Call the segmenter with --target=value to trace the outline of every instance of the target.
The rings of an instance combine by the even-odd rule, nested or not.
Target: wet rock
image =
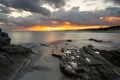
[[[27,48],[17,45],[10,45],[10,39],[7,33],[5,33],[0,30],[0,80],[12,80],[15,76],[17,72],[21,69],[28,60],[29,59],[31,59],[31,54],[32,54],[34,53],[30,50],[32,49]]]
[[[100,43],[106,43],[111,42],[113,41],[109,41],[99,40],[91,38],[87,40],[92,41]]]
[[[2,31],[0,28],[0,47],[5,46],[11,45],[10,44],[10,40],[11,40],[8,35],[7,33],[3,32]]]
[[[50,47],[48,44],[40,44],[41,46]]]
[[[16,74],[23,66],[28,59],[31,59],[31,54],[33,53],[30,49],[22,47],[22,46],[11,45],[9,46],[5,46],[1,48],[0,49],[0,80],[11,80],[9,79],[13,78],[14,74],[15,76]]]
[[[67,40],[65,41],[67,42],[71,42],[73,41],[69,39]]]
[[[63,56],[56,54],[51,54],[52,56],[57,58],[59,59]]]
[[[32,66],[33,71],[34,70],[41,71],[46,71],[46,72],[51,70],[51,68],[43,66]]]
[[[100,50],[98,51],[102,54],[99,54],[102,56],[111,63],[116,66],[120,67],[120,52],[116,50],[107,51],[105,50]]]
[[[64,56],[63,54],[60,60],[60,68],[63,73],[64,74],[68,77],[72,78],[70,79],[73,80],[79,80],[79,79],[82,80],[119,80],[120,78],[120,71],[118,67],[115,67],[117,66],[112,63],[114,63],[119,64],[120,62],[120,58],[119,60],[120,54],[118,51],[107,51],[105,50],[103,51],[95,48],[91,45],[87,45],[89,46],[82,46],[84,47],[77,49],[79,50],[72,49],[65,49],[64,54]],[[75,58],[70,58],[73,57]],[[76,78],[77,78],[77,79],[73,79]],[[69,50],[69,52],[67,51]],[[114,60],[112,59],[116,59]],[[113,60],[113,62],[111,61]],[[77,57],[78,56],[80,57]]]
[[[103,42],[103,40],[99,40],[91,38],[89,39],[88,40],[101,43]]]
[[[64,52],[64,48],[61,48],[61,52]]]

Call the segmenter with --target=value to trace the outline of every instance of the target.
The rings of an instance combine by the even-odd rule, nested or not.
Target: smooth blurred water
[[[95,46],[96,47],[103,49],[120,49],[120,33],[101,33],[85,32],[9,32],[9,36],[10,36],[12,40],[11,42],[14,44],[35,43],[35,44],[46,43],[57,42],[57,45],[62,44],[58,42],[62,41],[67,40],[69,39],[74,41],[73,42],[68,44],[70,45],[68,46],[72,46],[81,47],[85,45],[91,44]],[[16,80],[62,80],[61,73],[59,67],[59,60],[51,56],[50,56],[49,52],[50,54],[49,46],[48,48],[44,48],[43,46],[42,51],[40,50],[39,52],[39,47],[41,50],[41,46],[39,44],[38,51],[39,53],[43,52],[43,55],[34,62],[31,66],[31,67],[34,66],[40,66],[46,68],[50,68],[51,70],[46,72],[46,71],[42,70],[44,71],[39,71],[39,70],[37,71],[29,72],[29,68],[28,71],[28,72],[24,74],[24,75],[20,77],[15,79]],[[93,38],[99,40],[108,41],[108,43],[99,43],[92,41],[87,40],[91,38]],[[21,74],[25,73],[23,72],[21,73],[19,74]]]
[[[50,42],[60,40],[72,39],[73,40],[81,40],[81,41],[86,39],[93,38],[100,40],[112,41],[119,42],[120,42],[120,34],[118,33],[101,33],[85,32],[8,32],[10,37],[11,37],[12,41],[12,43],[16,44],[25,43],[31,43],[46,42]]]
[[[16,44],[25,43],[34,43],[45,42],[49,42],[47,43],[58,40],[62,40],[63,38],[63,40],[69,38],[69,37],[66,33],[62,33],[61,31],[61,33],[57,32],[9,32],[9,35],[12,39],[12,43]]]
[[[9,36],[10,36],[12,40],[11,42],[14,44],[29,43],[44,43],[42,42],[48,43],[60,40],[65,40],[69,39],[74,40],[74,44],[71,45],[74,45],[82,46],[86,45],[91,44],[95,46],[100,47],[105,46],[103,47],[108,47],[108,48],[113,46],[114,47],[119,47],[120,45],[120,33],[102,33],[86,32],[65,32],[61,31],[63,32],[9,32]],[[103,44],[90,41],[87,39],[89,39],[92,38],[100,40],[108,41],[112,41],[111,43],[107,44]]]

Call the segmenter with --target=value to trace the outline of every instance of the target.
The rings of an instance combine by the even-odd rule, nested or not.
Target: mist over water
[[[48,43],[54,41],[68,39],[71,37],[65,33],[59,32],[10,32],[9,35],[12,39],[12,43],[16,44],[25,43],[36,43],[47,42]]]
[[[53,41],[62,40],[70,39],[75,40],[82,40],[92,38],[103,40],[109,40],[117,42],[120,42],[120,37],[119,39],[120,34],[116,33],[99,33],[85,32],[81,33],[83,32],[9,32],[9,35],[12,39],[12,43],[16,44],[23,43],[33,43],[44,42],[48,42],[48,43]]]
[[[10,36],[12,40],[11,42],[14,44],[33,43],[49,43],[54,42],[60,40],[65,40],[70,39],[74,41],[73,43],[75,43],[70,45],[73,45],[82,46],[86,45],[91,44],[95,46],[100,47],[102,48],[103,46],[106,47],[117,47],[115,46],[119,47],[120,45],[120,34],[118,33],[102,33],[86,32],[65,32],[61,31],[63,32],[9,32],[9,36]],[[99,40],[107,41],[111,41],[111,43],[107,44],[103,44],[90,41],[87,39],[89,39],[92,38]]]
[[[41,43],[55,43],[55,45],[62,45],[61,43],[62,41],[71,40],[74,42],[70,43],[69,42],[69,46],[73,46],[80,47],[90,44],[91,44],[96,47],[102,49],[120,49],[120,34],[118,33],[102,33],[84,32],[9,32],[9,36],[10,36],[13,44],[23,44],[27,45],[29,43],[37,44],[40,45],[35,48],[39,47],[38,48],[38,52],[41,54],[42,53],[43,55],[37,59],[37,60],[33,62],[30,69],[28,68],[24,70],[29,71],[24,73],[24,71],[18,75],[22,76],[20,78],[19,76],[14,80],[62,80],[62,75],[59,68],[59,60],[55,58],[50,55],[50,48],[40,46]],[[94,38],[93,39],[106,41],[106,43],[100,43],[88,40],[88,39],[92,38]],[[43,50],[42,51],[40,50],[39,52],[39,48]],[[38,70],[35,69],[37,66]],[[31,69],[33,70],[31,73]],[[108,44],[107,42],[108,40]]]

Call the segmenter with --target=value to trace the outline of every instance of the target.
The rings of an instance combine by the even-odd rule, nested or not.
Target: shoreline
[[[13,80],[19,72],[28,62],[29,60],[30,62],[33,53],[30,49],[16,45],[9,45],[11,46],[7,46],[0,48],[0,51],[1,49],[0,53],[4,53],[4,55],[1,55],[3,54],[0,55],[5,57],[2,59],[4,62],[5,63],[0,62],[2,64],[1,67],[2,71],[0,73],[2,75],[4,75],[0,77],[0,79],[5,80]]]
[[[109,45],[111,43],[115,44],[113,40],[102,39],[91,37],[90,38],[86,37],[88,38],[83,40],[86,42],[88,42],[86,45],[85,42],[82,46],[80,43],[81,41],[77,39],[78,40],[70,39],[58,40],[48,43],[40,42],[42,43],[30,43],[18,45],[11,45],[9,41],[8,43],[7,41],[8,45],[1,47],[0,48],[0,55],[4,57],[5,57],[3,62],[8,64],[7,66],[6,64],[2,74],[0,74],[1,75],[3,74],[4,79],[1,80],[25,80],[32,78],[36,79],[36,75],[40,75],[38,77],[38,79],[43,79],[47,80],[48,78],[42,76],[46,76],[51,77],[50,80],[60,80],[65,77],[61,72],[61,70],[59,70],[59,66],[60,67],[58,59],[51,57],[52,53],[59,54],[61,54],[62,48],[64,49],[68,47],[72,49],[73,48],[80,48],[84,46],[87,46],[88,43],[95,43],[91,45],[95,47],[95,48],[100,50],[101,51],[105,52],[106,51],[104,46],[108,47],[108,48],[110,47],[105,45]],[[116,59],[116,55],[113,56],[115,57],[110,57],[109,55],[112,55],[111,51],[109,52],[108,50],[108,52],[104,53],[108,55],[106,55],[103,54],[104,57],[109,57],[106,59],[115,62],[112,60]],[[103,49],[98,48],[95,46],[103,46]],[[114,48],[113,50],[113,54],[115,52]],[[7,54],[7,56],[5,55],[3,55],[3,53]],[[5,44],[6,44],[6,42],[2,42]],[[7,77],[5,77],[6,75],[7,73]],[[116,64],[119,64],[119,60],[118,63]],[[22,74],[22,77],[18,77],[21,76]],[[120,51],[118,50],[117,50],[118,52]],[[60,75],[62,74],[63,76]],[[64,79],[67,80],[69,79]],[[107,53],[111,53],[109,54]],[[2,63],[1,61],[0,63]],[[9,71],[10,70],[12,71]],[[56,76],[57,75],[59,76]],[[1,79],[1,76],[0,78]]]
[[[28,67],[25,67],[33,64],[30,62],[35,62],[37,58],[38,59],[42,57],[40,57],[41,55],[42,54],[37,54],[37,52],[34,56],[34,60],[33,58],[28,64],[23,65],[21,69],[20,68],[20,72],[22,69],[25,70],[23,69]],[[44,46],[42,47],[47,47],[43,45],[41,46],[36,46],[36,48],[40,47]],[[65,79],[66,77],[66,76],[62,74],[64,77]],[[18,70],[18,74],[15,75],[19,75],[19,72]],[[14,80],[18,80],[19,79],[12,79]],[[54,43],[53,43],[50,45],[54,45]],[[53,48],[56,49],[55,46]],[[58,46],[58,42],[57,45],[56,46]],[[24,73],[22,74],[27,74],[25,73]],[[71,43],[70,41],[69,43]],[[49,46],[48,48],[50,48]],[[39,57],[37,56],[39,55]],[[17,78],[17,76],[15,77]],[[67,80],[66,78],[65,80]],[[64,40],[64,42],[65,42],[65,41]],[[43,44],[44,44],[44,43],[43,42]],[[56,44],[56,43],[55,42],[55,44]],[[117,66],[117,68],[118,68],[118,67]],[[67,76],[67,78],[68,78],[68,77]]]

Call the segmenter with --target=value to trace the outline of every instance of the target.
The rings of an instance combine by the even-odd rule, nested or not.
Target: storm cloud
[[[120,17],[120,7],[109,7],[105,9],[111,13],[111,15],[118,16]]]
[[[64,6],[67,0],[44,0],[45,3],[48,3],[55,8],[60,8],[60,7]]]
[[[0,6],[0,13],[9,13],[11,11],[9,9],[3,6]]]
[[[44,15],[49,15],[50,13],[51,12],[47,9],[42,7],[40,7],[40,2],[41,4],[40,0],[0,0],[0,3],[8,7],[12,7],[16,9],[20,9],[32,12],[39,13],[40,13]]]
[[[44,7],[42,7],[43,4],[47,4],[52,5],[53,8],[60,8],[64,6],[65,4],[65,0],[0,0],[0,22],[3,22],[5,24],[13,23],[14,24],[17,26],[27,26],[41,24],[42,22],[42,24],[46,23],[45,18],[46,20],[46,16],[50,16],[51,14],[50,10]],[[27,11],[32,13],[33,15],[28,16],[24,17],[20,17],[16,18],[12,17],[8,17],[8,13],[9,15],[12,11],[10,8],[16,9],[18,12],[18,10],[20,11],[22,10]]]
[[[97,9],[90,11],[81,11],[81,7],[79,6],[73,6],[71,9],[67,10],[66,11],[64,6],[65,6],[67,1],[70,1],[68,0],[0,0],[0,22],[4,23],[6,25],[12,26],[17,28],[22,26],[27,27],[39,25],[44,25],[53,26],[58,24],[53,24],[52,21],[63,22],[68,21],[66,22],[70,22],[74,24],[83,25],[110,25],[119,24],[119,20],[115,22],[113,22],[107,21],[103,19],[107,17],[120,17],[120,7],[118,6],[108,6],[103,9],[97,10]],[[9,16],[8,15],[13,11],[9,8],[13,8],[18,11],[19,11],[18,14],[22,11],[30,12],[33,14],[24,17],[22,16],[17,17]],[[84,0],[83,4],[84,3],[86,3],[87,6],[90,6],[95,5],[97,0],[92,1],[92,3],[90,3],[90,0]],[[104,3],[104,1],[109,2],[111,2],[116,5],[120,3],[120,1],[118,0],[103,0]],[[57,11],[53,11],[49,10],[50,9],[42,6],[45,4],[46,4],[50,6],[54,9],[58,9]],[[104,18],[100,18],[103,17],[105,17]]]
[[[49,4],[54,6],[58,8],[64,5],[65,3],[65,1],[63,0],[0,0],[0,3],[8,7],[12,7],[16,9],[20,9],[32,12],[36,13],[40,13],[45,16],[49,16],[50,15],[50,11],[46,8],[42,7],[43,4]]]
[[[26,26],[26,27],[38,25],[48,25],[48,26],[50,25],[55,26],[50,22],[54,21],[63,22],[67,21],[75,24],[86,25],[108,25],[115,24],[119,24],[119,22],[114,23],[110,22],[100,19],[100,17],[106,17],[113,16],[120,17],[119,10],[120,12],[120,9],[119,8],[111,7],[105,9],[107,10],[91,11],[79,11],[79,7],[74,7],[68,11],[63,10],[65,9],[60,9],[59,11],[53,12],[51,16],[49,17],[42,16],[38,14],[31,15],[24,18],[21,17],[20,19],[20,17],[16,18],[11,18],[8,20],[12,21],[10,22],[16,24],[16,26]]]
[[[120,0],[105,0],[105,2],[112,2],[116,5],[120,5]]]
[[[54,13],[53,14],[54,20],[61,21],[68,21],[76,24],[80,24],[83,25],[81,24],[86,25],[86,24],[89,25],[103,25],[108,24],[106,25],[110,24],[114,24],[113,23],[107,22],[103,20],[100,19],[100,17],[104,17],[113,16],[120,17],[119,11],[120,13],[120,8],[116,7],[111,7],[107,8],[104,10],[89,11],[79,11],[79,7],[73,7],[71,10],[67,11],[66,11],[63,9],[58,11]]]

